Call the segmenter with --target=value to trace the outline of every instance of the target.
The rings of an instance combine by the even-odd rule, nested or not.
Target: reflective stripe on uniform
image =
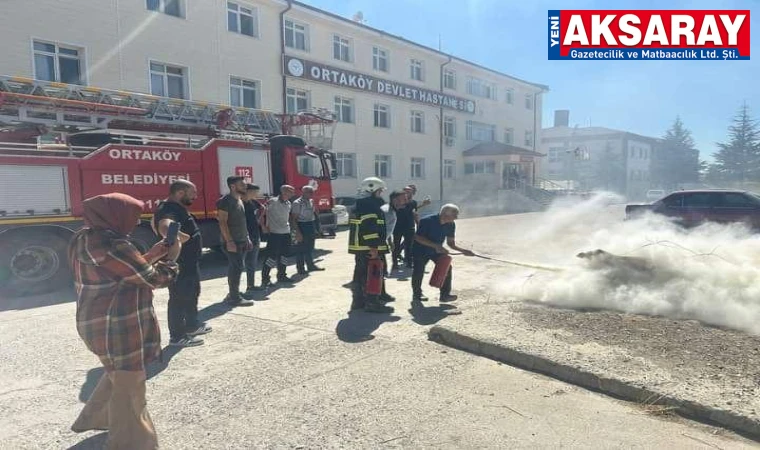
[[[371,233],[373,234],[363,235],[362,238],[366,240],[371,239],[379,239],[379,234],[377,233]]]
[[[353,250],[354,251],[369,251],[371,247],[367,246],[355,245],[349,245],[348,250],[349,248],[349,251]],[[388,251],[388,247],[385,245],[381,245],[377,247],[376,247],[378,251]]]
[[[378,218],[377,214],[373,214],[375,213],[371,214],[361,215],[359,219],[362,221],[373,218],[376,219]]]

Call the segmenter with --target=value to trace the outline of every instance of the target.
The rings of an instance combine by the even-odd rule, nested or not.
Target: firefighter
[[[350,310],[363,309],[368,312],[379,313],[392,313],[394,309],[383,304],[390,299],[385,293],[383,280],[383,295],[369,295],[365,293],[368,274],[368,263],[370,259],[383,259],[388,250],[384,213],[381,208],[385,201],[380,196],[387,186],[381,179],[374,177],[364,179],[360,188],[360,197],[357,201],[350,224],[348,252],[355,255],[355,282],[352,287],[353,300]]]

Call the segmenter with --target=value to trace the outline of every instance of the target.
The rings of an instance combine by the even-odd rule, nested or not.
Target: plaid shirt
[[[153,265],[149,264],[129,241],[110,232],[85,228],[76,234],[69,247],[69,258],[78,295],[77,306],[77,331],[89,349],[99,357],[106,370],[142,371],[146,364],[160,356],[160,330],[152,303],[153,289],[167,286],[178,273],[176,263],[159,262]]]

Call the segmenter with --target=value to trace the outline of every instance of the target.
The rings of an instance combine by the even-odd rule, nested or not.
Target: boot
[[[367,300],[364,307],[365,312],[376,313],[380,313],[389,314],[394,312],[394,308],[387,306],[382,303],[378,297],[374,297]]]

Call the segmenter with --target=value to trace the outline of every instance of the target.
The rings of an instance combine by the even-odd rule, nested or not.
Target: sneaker
[[[196,337],[186,335],[178,339],[174,339],[170,340],[169,346],[174,347],[192,347],[199,346],[204,344],[204,340],[200,339]]]
[[[212,327],[204,323],[194,329],[187,332],[186,335],[191,337],[194,336],[203,335],[211,332],[213,329]]]
[[[308,272],[318,272],[325,271],[325,269],[317,266],[307,267]]]
[[[430,299],[424,295],[420,294],[421,295],[414,295],[413,297],[413,301],[426,302]]]
[[[457,300],[459,296],[455,295],[447,294],[449,295],[441,295],[440,299],[438,300],[441,302],[452,302]]]
[[[396,264],[394,264],[391,268],[391,272],[399,272],[400,270],[399,266]]]
[[[254,304],[253,300],[246,299],[241,296],[237,298],[229,298],[224,301],[230,306],[232,307],[245,306],[243,307],[249,306],[253,306]]]
[[[283,283],[290,284],[294,283],[294,281],[293,279],[286,276],[282,277],[278,277],[277,282],[279,283]]]

